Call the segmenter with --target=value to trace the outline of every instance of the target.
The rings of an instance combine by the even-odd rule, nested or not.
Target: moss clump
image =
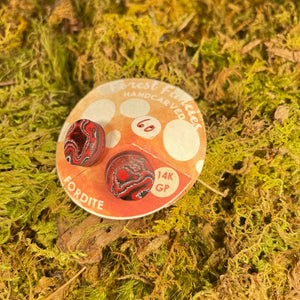
[[[299,266],[300,122],[299,70],[300,56],[300,1],[209,1],[166,0],[128,1],[77,0],[41,1],[20,0],[3,3],[0,9],[0,136],[1,140],[0,161],[0,299],[43,299],[51,295],[61,299],[299,299]],[[86,217],[86,213],[71,204],[59,183],[55,170],[55,150],[57,138],[64,120],[77,101],[93,87],[103,82],[125,77],[145,77],[158,79],[180,86],[195,98],[205,118],[208,140],[207,156],[201,179],[221,191],[228,190],[226,198],[214,193],[197,183],[176,205],[145,218],[145,227],[125,238],[116,240],[104,249],[102,263],[82,266],[72,259],[85,254],[80,252],[64,253],[55,245],[58,235],[55,219],[60,215],[75,224]]]

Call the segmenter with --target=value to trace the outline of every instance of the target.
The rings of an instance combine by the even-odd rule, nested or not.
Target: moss
[[[300,153],[299,64],[300,58],[299,1],[194,1],[180,0],[114,1],[86,0],[34,1],[8,1],[0,7],[0,136],[1,140],[0,161],[0,299],[43,299],[52,294],[69,281],[65,288],[55,296],[59,299],[291,299],[299,297],[299,235]],[[123,239],[118,239],[104,249],[102,263],[87,265],[85,269],[72,259],[86,254],[79,252],[64,253],[55,245],[59,234],[56,228],[56,217],[66,218],[74,225],[87,215],[72,204],[59,183],[55,170],[56,141],[65,118],[77,102],[93,87],[103,82],[126,77],[145,77],[158,79],[180,86],[195,98],[206,122],[208,142],[207,155],[201,179],[227,195],[223,197],[209,190],[198,182],[174,205],[145,218],[145,227]]]

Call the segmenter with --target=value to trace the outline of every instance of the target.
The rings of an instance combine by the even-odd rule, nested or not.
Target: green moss
[[[73,278],[58,298],[66,299],[292,299],[297,297],[299,265],[300,124],[299,61],[300,40],[299,21],[299,1],[203,1],[171,0],[123,1],[77,0],[47,1],[11,0],[0,7],[0,142],[0,299],[44,299]],[[165,81],[183,88],[195,98],[205,118],[208,139],[207,156],[200,178],[211,186],[227,194],[225,198],[209,190],[198,182],[174,205],[146,218],[144,227],[126,238],[116,240],[104,249],[102,263],[88,265],[80,276],[74,277],[83,267],[72,259],[84,256],[81,252],[63,253],[56,245],[58,236],[56,217],[67,218],[72,225],[85,218],[86,213],[72,205],[60,184],[55,171],[55,155],[57,138],[64,120],[76,103],[93,87],[103,82],[126,77],[147,77]]]

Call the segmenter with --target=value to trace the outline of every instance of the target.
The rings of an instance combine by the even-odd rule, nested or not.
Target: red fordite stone
[[[85,119],[80,119],[74,123],[69,129],[66,136],[64,143],[64,153],[66,158],[69,163],[75,165],[88,167],[96,163],[99,159],[103,152],[105,148],[105,134],[103,128],[98,124],[89,120]]]
[[[114,156],[108,163],[106,169],[106,184],[110,192],[116,197],[125,200],[139,200],[146,196],[149,192],[154,184],[154,180],[155,176],[154,171],[150,163],[141,153],[133,151],[124,151]]]

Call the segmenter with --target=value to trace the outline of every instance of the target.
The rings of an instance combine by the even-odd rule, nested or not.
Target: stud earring
[[[71,164],[79,166],[89,167],[96,163],[99,159],[103,153],[105,148],[105,134],[103,128],[98,124],[94,122],[87,119],[81,119],[73,123],[69,129],[66,135],[64,143],[64,152],[66,160]]]
[[[141,153],[133,151],[124,151],[117,154],[107,163],[105,175],[106,185],[109,191],[116,197],[123,200],[140,200],[148,194],[152,187],[154,183],[155,175],[153,168],[147,158],[142,155]]]

